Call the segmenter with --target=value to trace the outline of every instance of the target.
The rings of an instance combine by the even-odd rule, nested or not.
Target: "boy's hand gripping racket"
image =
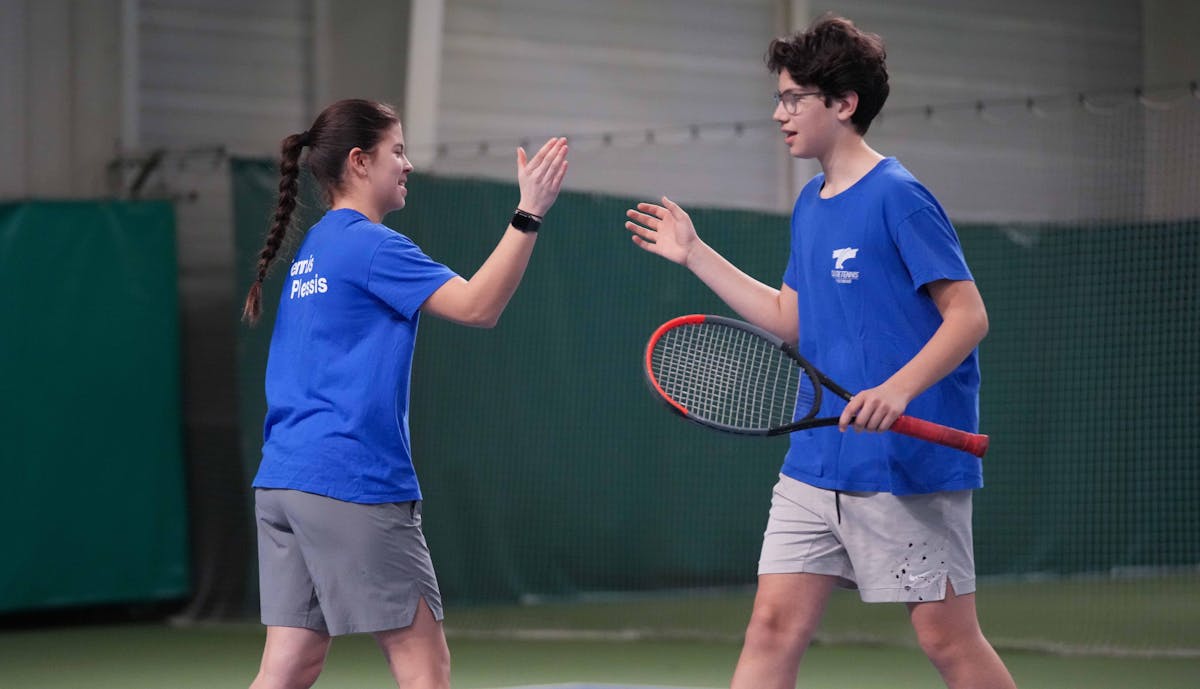
[[[755,326],[737,320],[711,315],[690,315],[676,318],[660,326],[651,337],[645,352],[645,370],[650,386],[673,410],[691,421],[722,431],[755,435],[774,435],[838,424],[839,416],[817,418],[824,388],[849,401],[852,395],[800,356],[791,345]],[[899,416],[889,430],[984,457],[989,445],[989,436],[964,431],[908,416]]]

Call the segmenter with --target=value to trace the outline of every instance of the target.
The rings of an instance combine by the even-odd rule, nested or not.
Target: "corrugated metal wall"
[[[228,297],[232,261],[231,216],[228,174],[218,148],[230,153],[270,154],[284,134],[306,128],[311,98],[311,26],[308,0],[261,0],[249,4],[235,0],[139,0],[136,12],[137,48],[139,77],[136,90],[138,150],[166,149],[171,154],[153,181],[182,200],[178,205],[182,275],[185,293]]]
[[[120,60],[120,2],[87,2],[80,0],[7,0],[0,2],[0,161],[0,198],[53,198],[106,195],[107,190],[106,165],[118,151],[121,107]]]
[[[790,25],[805,26],[809,17],[786,18],[785,3],[769,0],[634,3],[618,0],[451,0],[446,7],[439,128],[443,149],[433,168],[440,173],[512,178],[511,150],[521,138],[536,140],[559,133],[577,134],[570,186],[642,197],[666,193],[685,203],[785,210],[806,175],[780,190],[785,153],[770,117],[773,80],[761,63],[767,40]],[[884,154],[897,156],[933,188],[957,219],[1067,219],[1091,203],[1105,204],[1110,191],[1095,183],[1078,203],[1063,204],[1063,198],[1080,196],[1079,179],[1117,159],[1141,154],[1129,141],[1114,150],[1085,136],[1067,136],[1024,113],[987,110],[984,116],[1007,120],[1006,127],[981,125],[979,114],[968,107],[965,118],[948,111],[933,119],[911,114],[928,104],[973,104],[1137,85],[1141,75],[1140,3],[1129,0],[1038,2],[1034,0],[927,0],[898,3],[881,0],[846,0],[834,9],[887,40],[893,95],[869,141]],[[732,126],[739,121],[747,126],[739,137]],[[621,132],[606,146],[601,135]]]
[[[261,153],[265,143],[281,138],[281,133],[306,126],[312,70],[310,13],[308,0],[257,0],[251,4],[239,0],[143,0],[138,3],[139,62],[141,75],[138,100],[141,142],[145,146],[168,146],[222,144],[235,151]]]
[[[777,209],[788,207],[796,187],[770,117],[771,78],[761,66],[766,39],[809,18],[789,15],[792,7],[824,9],[815,3],[781,0],[445,0],[437,142],[413,140],[412,147],[443,145],[433,172],[511,179],[511,150],[520,142],[565,133],[576,138],[571,188],[640,195],[667,193],[691,204]],[[271,154],[282,133],[302,127],[313,113],[321,55],[314,56],[314,6],[335,17],[374,7],[385,0],[333,4],[320,0],[105,0],[9,0],[0,11],[0,152],[10,163],[0,173],[0,193],[7,197],[103,194],[103,163],[121,151],[219,145],[231,151]],[[926,104],[992,102],[1137,85],[1142,80],[1142,3],[1137,0],[1010,0],[1001,4],[990,0],[842,0],[833,9],[886,36],[894,95],[869,140],[883,152],[897,155],[932,186],[957,218],[974,219],[1062,217],[1079,209],[1059,200],[1097,183],[1086,178],[1112,158],[1140,157],[1140,147],[1105,148],[1065,127],[1049,136],[1013,130],[1018,113],[989,108],[984,114],[1008,127],[987,129],[945,110],[931,122],[911,114]],[[121,8],[134,14],[131,63],[121,63]],[[215,191],[178,183],[173,190],[209,199]],[[123,72],[139,75],[129,93],[121,93]],[[1024,198],[1023,205],[994,203],[996,198]],[[989,170],[967,175],[983,159]],[[199,224],[220,223],[224,210]],[[181,246],[204,250],[185,235]],[[1083,201],[1104,203],[1103,191]],[[333,35],[333,45],[356,37]],[[362,64],[363,74],[385,66]]]
[[[617,0],[453,0],[446,5],[438,131],[445,148],[432,169],[439,173],[515,179],[514,148],[524,138],[537,145],[551,135],[568,134],[573,140],[571,188],[653,196],[665,194],[710,206],[778,207],[776,135],[769,119],[774,81],[761,64],[766,39],[778,31],[779,3],[774,0],[666,0],[652,3]],[[731,125],[737,121],[753,125],[738,135]],[[711,123],[729,123],[725,128],[688,128]],[[489,142],[488,150],[480,151],[480,141]]]
[[[1078,106],[1077,93],[1132,87],[1140,83],[1142,55],[1140,3],[1127,0],[1065,0],[1049,3],[1032,0],[1012,0],[1002,3],[985,0],[917,0],[901,4],[867,0],[839,2],[839,9],[865,27],[878,31],[887,39],[893,92],[883,118],[868,140],[881,151],[898,157],[936,193],[955,220],[1008,221],[1073,220],[1086,216],[1121,214],[1134,203],[1112,197],[1117,180],[1110,185],[1092,178],[1115,168],[1114,162],[1141,164],[1141,145],[1134,141],[1110,141],[1094,128],[1097,117]],[[1025,99],[1050,95],[1062,97],[1044,100],[1031,111]],[[960,104],[961,108],[939,108],[927,117],[922,106]],[[1127,167],[1136,186],[1141,167]],[[972,106],[982,100],[983,111]]]
[[[168,151],[146,192],[176,198],[184,354],[185,436],[192,469],[189,478],[195,542],[195,596],[188,614],[199,617],[239,616],[250,594],[239,563],[252,562],[253,548],[246,525],[250,516],[234,508],[248,506],[249,477],[244,475],[237,442],[235,334],[242,295],[234,294],[232,202],[227,154],[272,155],[283,135],[306,128],[312,105],[312,25],[310,0],[136,0],[134,16],[138,62],[136,127],[139,151]]]

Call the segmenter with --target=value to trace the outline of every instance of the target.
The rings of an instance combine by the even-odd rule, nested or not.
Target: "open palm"
[[[529,158],[523,146],[517,150],[517,172],[520,195],[519,208],[539,217],[544,216],[557,199],[568,167],[567,157],[568,145],[565,137],[555,137],[548,140],[533,157]]]
[[[679,264],[686,265],[689,254],[698,242],[697,233],[689,216],[680,206],[664,196],[661,205],[649,203],[638,203],[636,210],[628,209],[625,227],[632,232],[632,239],[639,247]]]

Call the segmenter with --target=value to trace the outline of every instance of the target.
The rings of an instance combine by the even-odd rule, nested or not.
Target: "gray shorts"
[[[421,502],[358,504],[293,490],[255,489],[262,623],[269,626],[301,627],[334,635],[405,628],[412,624],[420,599],[424,599],[436,618],[443,619],[441,596],[421,527]]]
[[[839,492],[817,488],[782,475],[774,490],[759,566],[759,574],[810,573],[839,577],[841,587],[858,589],[863,602],[919,602],[945,599],[947,579],[951,582],[956,595],[975,592],[975,579],[972,537],[972,491],[966,490],[904,496],[881,492]]]

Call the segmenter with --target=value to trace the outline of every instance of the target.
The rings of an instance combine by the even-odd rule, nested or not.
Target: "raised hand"
[[[673,262],[686,266],[691,251],[700,243],[694,226],[689,216],[680,206],[664,196],[661,205],[649,203],[639,203],[636,210],[631,209],[626,212],[628,219],[624,226],[633,233],[632,238],[633,242],[646,251],[659,255]]]
[[[517,149],[517,174],[520,193],[519,209],[540,217],[545,215],[554,203],[559,193],[568,165],[566,157],[568,149],[566,137],[556,137],[548,140],[530,160],[522,146]]]

